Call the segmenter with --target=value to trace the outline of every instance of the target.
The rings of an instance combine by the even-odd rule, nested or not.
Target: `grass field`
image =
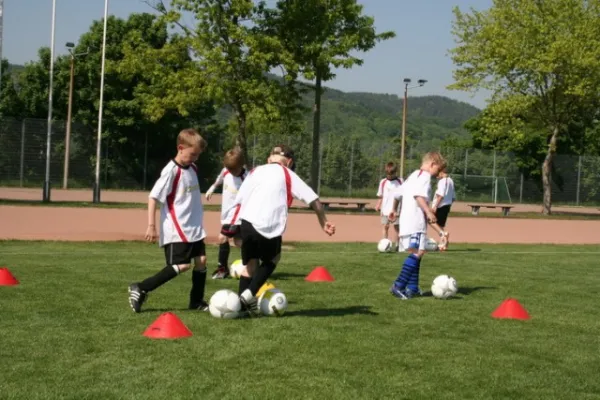
[[[455,276],[461,288],[458,297],[446,301],[425,297],[401,302],[387,291],[400,268],[400,254],[376,254],[373,245],[325,245],[291,244],[271,282],[286,293],[291,306],[283,317],[218,321],[207,313],[185,311],[191,276],[184,274],[151,294],[144,313],[132,314],[127,302],[126,286],[162,268],[162,253],[156,246],[142,243],[71,243],[0,241],[0,266],[6,265],[21,282],[20,286],[0,287],[0,399],[9,399],[365,399],[600,399],[599,317],[597,292],[600,282],[597,247],[456,245],[448,253],[427,255],[422,267],[421,286],[425,289],[436,275],[446,273]],[[174,311],[193,332],[194,337],[173,341],[148,339],[141,334],[164,311]],[[507,297],[517,298],[533,317],[530,321],[495,320],[489,314]],[[302,279],[317,265],[325,265],[337,281],[330,283],[308,283]],[[222,288],[236,288],[237,280],[207,281],[207,296]],[[214,267],[217,247],[208,246],[210,269]]]

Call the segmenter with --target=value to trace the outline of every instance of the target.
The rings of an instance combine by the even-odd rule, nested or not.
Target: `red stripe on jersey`
[[[193,168],[196,173],[197,173],[198,169],[197,171],[197,167],[193,162],[190,166]]]
[[[181,239],[185,243],[189,242],[188,241],[178,222],[176,214],[174,207],[174,202],[177,190],[177,188],[181,175],[181,168],[178,167],[171,191],[167,197],[167,203],[168,209],[172,219],[174,225]]]
[[[421,169],[420,168],[418,176],[420,176],[424,171]]]
[[[383,179],[380,185],[380,190],[383,194],[383,191],[385,187],[387,180],[388,179],[384,179],[384,181]]]
[[[223,177],[227,176],[230,172],[228,171],[230,170],[225,170],[223,174]]]
[[[401,184],[402,184],[402,180],[399,178],[397,178],[396,181],[397,181]]]
[[[236,205],[236,209],[233,216],[231,221],[230,221],[229,225],[234,225],[237,220],[241,208],[241,204],[237,204],[239,205]]]
[[[293,198],[291,190],[291,177],[287,168],[283,166],[282,167],[284,171],[286,187],[287,197],[287,204],[288,208],[292,205],[293,199]]]

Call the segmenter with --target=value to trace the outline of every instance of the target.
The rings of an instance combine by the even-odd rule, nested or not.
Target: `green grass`
[[[162,252],[154,245],[129,242],[105,243],[71,243],[0,241],[0,259],[22,283],[15,287],[0,287],[0,399],[241,399],[381,399],[596,399],[600,397],[599,316],[596,294],[600,281],[597,247],[456,245],[447,253],[427,255],[422,265],[421,284],[424,290],[436,275],[446,273],[455,276],[461,289],[458,297],[446,301],[425,297],[402,302],[389,294],[388,288],[398,272],[402,257],[398,254],[377,254],[372,244],[309,245],[292,243],[271,281],[286,294],[291,305],[282,318],[218,320],[208,314],[185,310],[191,275],[182,275],[151,294],[142,314],[133,314],[128,306],[126,288],[130,282],[145,278],[163,266]],[[176,341],[147,339],[141,333],[164,311],[174,311],[195,335]],[[530,321],[495,320],[489,314],[507,297],[516,297],[532,316]],[[325,265],[337,281],[330,283],[308,283],[302,279],[317,265]],[[237,281],[207,281],[207,298],[220,288],[236,289]],[[215,264],[217,247],[208,246],[210,270]],[[231,260],[240,256],[234,249]]]

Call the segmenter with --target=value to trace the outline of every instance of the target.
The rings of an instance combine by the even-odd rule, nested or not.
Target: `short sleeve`
[[[290,170],[288,170],[291,180],[291,188],[292,196],[297,199],[304,202],[304,203],[309,204],[318,199],[318,195],[294,172]]]
[[[436,195],[445,196],[445,189],[447,185],[447,181],[445,180],[448,178],[444,178],[440,180],[439,180],[437,184],[437,189],[435,193]]]
[[[383,195],[383,188],[385,184],[386,179],[384,179],[380,181],[378,188],[377,195],[375,196],[379,197],[382,197]]]
[[[430,180],[430,175],[425,173],[418,177],[417,181],[415,182],[414,189],[414,197],[420,197],[429,198],[431,181]]]
[[[149,197],[155,199],[161,203],[166,203],[167,196],[172,192],[174,184],[177,168],[171,168],[163,170],[163,171],[151,190]]]

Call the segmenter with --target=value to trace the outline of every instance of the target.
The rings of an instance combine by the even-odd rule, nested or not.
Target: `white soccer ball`
[[[430,251],[438,251],[439,249],[438,243],[433,239],[432,238],[428,238],[425,245],[425,250]]]
[[[223,289],[214,293],[209,302],[209,309],[210,313],[213,317],[225,319],[230,319],[237,318],[241,310],[241,303],[238,295],[230,289]]]
[[[259,309],[263,315],[270,316],[276,316],[278,317],[283,315],[287,309],[288,305],[288,302],[285,294],[278,289],[268,289],[262,293],[258,300]]]
[[[377,247],[378,251],[382,253],[389,252],[392,250],[393,244],[389,239],[385,238],[382,238],[378,243]]]
[[[456,280],[452,277],[448,275],[438,275],[433,281],[431,289],[433,296],[439,299],[446,299],[451,297],[455,295],[458,291],[458,286]]]
[[[235,279],[240,279],[241,273],[245,270],[245,266],[243,264],[241,259],[239,259],[234,261],[231,265],[229,269],[230,271],[230,276]]]

